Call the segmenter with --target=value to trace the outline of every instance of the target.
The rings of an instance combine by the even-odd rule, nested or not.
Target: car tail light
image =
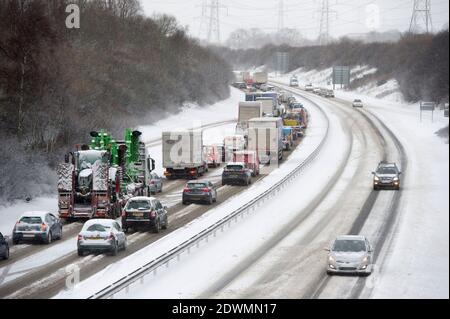
[[[157,183],[156,182],[152,180],[152,181],[149,183],[153,185]]]
[[[191,176],[192,175],[194,175],[198,172],[194,169],[190,171]]]
[[[210,191],[209,190],[208,188],[203,188],[202,191],[206,193]]]
[[[190,189],[188,188],[184,188],[183,192],[185,193],[190,191]]]
[[[83,236],[82,235],[78,235],[77,241],[78,240],[79,241],[83,240]]]
[[[126,217],[127,215],[126,211],[124,210],[122,210],[122,214],[121,215],[122,217]]]
[[[41,226],[41,231],[45,231],[47,227],[45,223],[42,223]]]
[[[156,216],[156,212],[154,211],[153,210],[150,214],[151,219],[152,218],[155,218]]]
[[[107,239],[109,241],[111,241],[115,239],[113,234],[111,232]]]

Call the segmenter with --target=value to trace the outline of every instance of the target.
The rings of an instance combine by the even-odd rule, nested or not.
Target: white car
[[[361,107],[362,109],[363,105],[363,104],[361,100],[359,99],[355,99],[352,104],[353,107]]]
[[[313,91],[314,89],[313,85],[311,84],[307,84],[305,87],[305,91]]]
[[[115,220],[103,219],[91,219],[85,223],[81,231],[78,236],[77,246],[78,248],[78,255],[83,257],[86,252],[108,252],[113,256],[117,255],[119,250],[126,250],[127,242],[126,236],[121,227]]]
[[[370,275],[372,270],[372,254],[373,250],[368,240],[363,236],[346,235],[342,236],[338,236],[329,249],[325,249],[329,252],[327,259],[327,275],[340,274],[345,274]]]

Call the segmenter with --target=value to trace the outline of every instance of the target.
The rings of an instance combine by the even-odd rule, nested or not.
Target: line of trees
[[[420,100],[431,100],[439,102],[448,102],[449,94],[449,33],[448,29],[435,34],[426,34],[420,35],[404,34],[398,42],[385,42],[365,43],[344,38],[327,46],[314,46],[296,47],[285,45],[279,46],[269,45],[259,49],[237,50],[222,48],[215,48],[216,52],[221,54],[224,58],[237,69],[246,69],[256,66],[265,65],[273,69],[273,58],[276,51],[290,52],[290,64],[289,69],[293,70],[302,67],[306,70],[316,69],[321,70],[337,65],[346,65],[351,66],[366,65],[376,68],[377,72],[357,81],[351,84],[355,87],[361,85],[368,81],[375,81],[381,84],[390,79],[395,79],[399,82],[401,91],[405,99],[410,102],[416,102]]]
[[[0,0],[0,132],[3,137],[0,141],[0,162],[7,175],[3,175],[0,184],[0,198],[15,198],[27,193],[34,195],[39,193],[38,189],[27,189],[27,180],[23,180],[23,175],[50,185],[55,177],[44,178],[41,173],[46,161],[52,166],[62,158],[62,154],[72,148],[75,143],[89,141],[89,131],[104,128],[120,136],[124,128],[141,124],[146,124],[178,111],[184,102],[195,102],[201,104],[211,103],[229,96],[229,83],[232,78],[231,69],[223,59],[187,36],[184,28],[171,16],[161,15],[150,18],[143,17],[139,0]],[[66,28],[66,6],[74,2],[80,7],[80,29],[70,29]],[[18,171],[26,172],[19,176]]]

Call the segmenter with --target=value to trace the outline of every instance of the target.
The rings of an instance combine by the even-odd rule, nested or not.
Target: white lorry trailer
[[[174,131],[172,132],[162,132],[162,139],[163,166],[165,169],[164,175],[169,179],[184,178],[191,179],[195,179],[204,174],[208,169],[203,150],[202,131]]]
[[[255,151],[257,152],[261,163],[266,164],[272,162],[276,162],[276,160],[282,160],[283,156],[283,120],[280,118],[262,117],[264,118],[256,118],[249,120],[248,139],[248,150]]]
[[[259,117],[264,116],[273,116],[275,111],[276,106],[274,105],[274,101],[272,97],[258,97],[257,96],[256,101],[261,103],[262,105],[262,115]]]
[[[268,73],[266,72],[255,72],[253,75],[253,82],[256,84],[266,84],[268,81]]]

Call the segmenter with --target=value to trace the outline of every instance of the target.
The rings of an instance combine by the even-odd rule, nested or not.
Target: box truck
[[[258,153],[258,156],[261,163],[266,164],[277,159],[282,161],[283,155],[283,120],[280,118],[262,117],[264,118],[256,118],[249,120],[248,139],[248,145],[247,149]]]

